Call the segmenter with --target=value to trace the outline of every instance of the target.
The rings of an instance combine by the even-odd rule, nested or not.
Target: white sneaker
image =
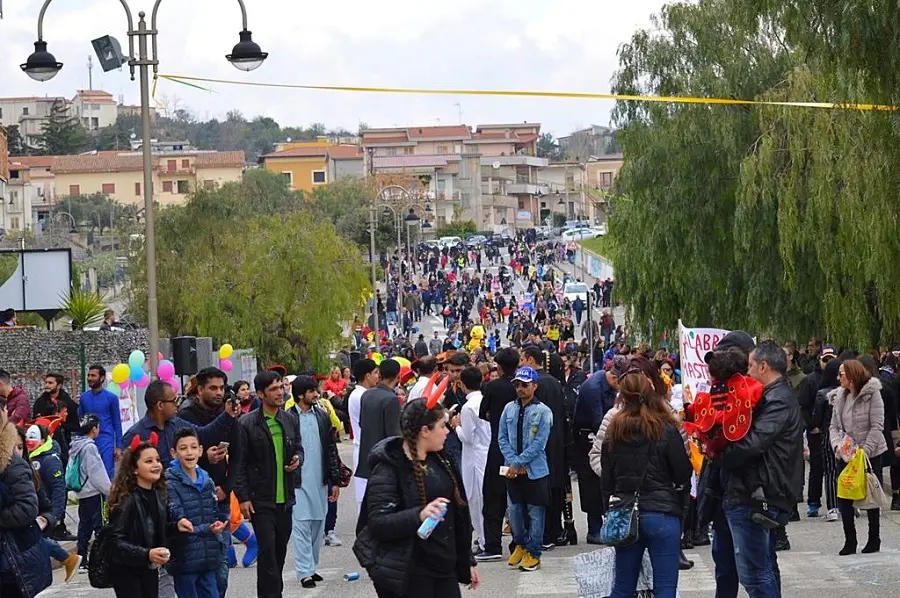
[[[333,529],[327,533],[324,540],[325,545],[330,546],[337,547],[342,546],[341,540],[337,536]]]
[[[839,520],[839,515],[837,509],[829,509],[824,519],[829,522],[835,522]]]

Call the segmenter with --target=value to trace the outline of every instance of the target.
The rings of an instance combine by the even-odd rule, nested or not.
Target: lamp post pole
[[[376,223],[375,205],[374,201],[370,208],[370,250],[371,276],[373,287],[373,325],[376,348],[378,347],[380,324],[379,326],[378,309],[376,251],[375,239]]]

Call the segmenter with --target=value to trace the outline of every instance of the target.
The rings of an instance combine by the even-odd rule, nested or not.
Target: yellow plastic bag
[[[837,494],[839,498],[851,500],[861,500],[865,498],[867,493],[865,455],[864,451],[859,447],[855,452],[851,460],[845,467],[839,476],[837,482]]]

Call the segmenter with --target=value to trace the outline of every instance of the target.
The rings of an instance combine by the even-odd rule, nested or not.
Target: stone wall
[[[59,373],[66,377],[65,389],[73,395],[82,393],[82,381],[90,364],[101,364],[110,372],[112,366],[118,363],[127,363],[129,354],[136,349],[147,352],[148,343],[147,330],[104,332],[54,331],[32,328],[0,329],[0,367],[10,372],[14,384],[21,386],[27,391],[32,402],[42,393],[44,375],[49,372]]]

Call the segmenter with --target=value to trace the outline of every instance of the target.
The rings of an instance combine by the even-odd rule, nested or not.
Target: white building
[[[0,98],[0,125],[9,126],[18,126],[20,135],[23,139],[26,145],[35,146],[38,142],[38,137],[43,133],[43,125],[49,121],[54,103],[60,102],[66,105],[71,115],[71,105],[64,97],[33,97],[16,97]]]
[[[93,131],[115,124],[118,114],[118,106],[112,94],[101,90],[78,90],[71,102],[74,113],[86,130]]]

